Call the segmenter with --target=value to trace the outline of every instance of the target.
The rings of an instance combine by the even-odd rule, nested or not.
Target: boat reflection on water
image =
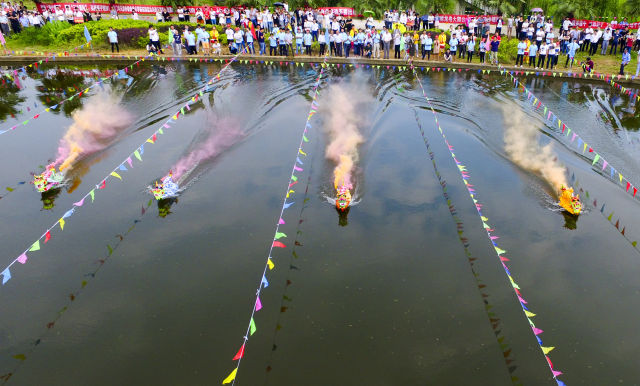
[[[50,210],[54,208],[55,204],[55,199],[58,197],[62,190],[62,188],[55,188],[42,192],[41,193],[41,200],[43,204],[43,209],[46,210]]]
[[[157,200],[158,210],[158,216],[164,218],[173,212],[170,211],[172,205],[178,202],[178,197],[168,197],[170,198],[166,198]]]
[[[341,210],[341,209],[336,208],[336,212],[337,211],[339,216],[339,220],[338,224],[343,227],[348,225],[348,215],[350,208],[351,207],[347,207],[347,208]]]

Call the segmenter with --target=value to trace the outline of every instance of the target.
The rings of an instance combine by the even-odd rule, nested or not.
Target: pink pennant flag
[[[606,167],[608,163],[606,163],[608,162],[603,160],[603,163],[602,170],[605,170]]]
[[[25,264],[27,260],[27,256],[26,253],[22,253],[17,259],[17,261],[21,263],[21,264]]]
[[[131,168],[132,166],[132,160],[129,156],[127,159],[127,163],[128,163]]]
[[[83,204],[85,198],[84,198],[79,201],[73,204],[74,206],[81,207]]]
[[[524,304],[527,304],[527,301],[522,298],[523,297],[518,296],[519,301]]]
[[[543,330],[539,329],[535,327],[532,327],[532,329],[535,335],[539,335],[539,334],[543,333]]]
[[[287,246],[281,242],[277,241],[274,241],[272,245],[274,247],[284,248]]]
[[[256,298],[255,311],[259,311],[262,307],[262,305],[259,297]]]
[[[296,166],[294,166],[294,170],[299,171],[303,171],[303,169]]]
[[[558,371],[552,370],[553,376],[556,377],[563,374],[561,371]]]
[[[280,225],[284,225],[285,223],[285,221],[281,218],[280,217],[278,224]]]

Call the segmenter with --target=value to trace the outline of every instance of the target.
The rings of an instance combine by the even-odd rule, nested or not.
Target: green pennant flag
[[[307,137],[303,135],[303,138],[304,142],[309,142],[308,138]]]
[[[92,202],[94,202],[95,196],[95,189],[92,189],[90,192],[90,194]]]
[[[30,251],[36,251],[40,250],[40,244],[38,239],[37,241],[33,243],[29,250]]]
[[[164,133],[162,128],[159,128],[158,131],[159,134],[164,134]]]
[[[107,245],[108,251],[109,252],[108,255],[111,256],[113,252],[113,248],[109,245]]]
[[[599,159],[600,158],[599,154],[596,153],[596,154],[592,163],[592,165],[595,165]]]
[[[298,180],[297,176],[293,175],[291,178],[291,180],[296,181]]]
[[[276,232],[274,239],[277,240],[283,237],[287,237],[288,236],[284,233],[282,232]]]
[[[253,318],[251,318],[250,323],[250,335],[253,335],[256,331],[257,329]]]
[[[134,153],[134,156],[140,161],[142,161],[141,157],[138,150],[137,149]]]

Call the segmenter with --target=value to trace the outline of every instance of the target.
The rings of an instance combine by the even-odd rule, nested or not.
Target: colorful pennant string
[[[293,283],[292,278],[292,272],[300,270],[299,263],[295,262],[299,259],[298,251],[303,247],[302,240],[302,225],[304,221],[304,210],[308,207],[307,203],[309,200],[309,188],[313,172],[310,166],[302,202],[300,208],[294,242],[288,263],[289,269],[284,282],[280,303],[280,310],[276,321],[276,325],[274,329],[271,354],[265,371],[269,373],[272,368],[271,366],[273,358],[278,347],[278,334],[282,327],[282,319],[293,300],[289,293]]]
[[[45,324],[45,330],[37,338],[31,339],[31,346],[26,353],[19,353],[11,356],[18,361],[10,372],[0,375],[0,380],[7,380],[14,375],[35,350],[51,332],[58,321],[69,308],[74,301],[83,291],[91,279],[95,279],[95,277],[112,255],[124,241],[127,236],[134,230],[137,224],[141,222],[144,215],[155,200],[152,198],[147,203],[142,205],[142,210],[136,217],[126,231],[115,236],[116,239],[114,245],[107,244],[107,252],[102,258],[97,260],[97,267],[89,273],[85,274],[77,289],[66,297],[66,304],[58,310],[55,316],[50,321]],[[26,253],[17,259],[21,264],[25,264],[27,260]]]
[[[285,223],[283,219],[284,211],[295,203],[289,200],[291,194],[295,194],[287,187],[280,213],[276,225],[273,239],[266,258],[261,280],[257,287],[256,294],[256,299],[253,305],[249,320],[249,324],[245,333],[241,347],[242,355],[238,356],[236,353],[237,361],[236,366],[233,370],[222,382],[222,384],[234,384],[245,350],[248,339],[258,330],[254,318],[258,309],[257,305],[261,304],[259,298],[262,290],[268,287],[268,281],[266,277],[267,271],[273,269],[275,265],[273,262],[274,258],[272,254],[275,247],[286,248],[286,244],[276,240],[276,238],[285,238],[284,233],[280,232],[280,225]],[[308,137],[308,130],[311,126],[310,121],[313,114],[313,106],[317,106],[317,98],[319,94],[319,88],[328,56],[325,56],[314,85],[313,92],[312,102],[300,140],[296,156],[296,161],[293,163],[288,185],[294,182],[294,176],[297,180],[296,172],[302,172],[303,168],[298,167],[297,164],[300,159],[300,155],[307,156],[303,150],[304,144],[309,143],[303,139]]]
[[[39,52],[31,51],[31,54],[37,54],[45,57],[34,62],[23,66],[16,69],[8,70],[4,70],[2,76],[6,76],[11,77],[11,74],[15,74],[17,72],[33,67],[37,68],[40,63],[41,65],[44,59],[46,64],[50,58],[55,61],[56,56],[64,56],[64,53],[51,53]],[[88,46],[87,42],[83,44],[73,48],[71,50],[75,51]],[[25,53],[27,51],[18,51],[19,54]],[[15,53],[15,51],[12,52]]]
[[[513,72],[500,67],[501,73],[510,76],[515,87],[526,93],[528,99],[536,111],[540,111],[543,106],[544,110],[543,117],[547,121],[551,122],[552,126],[556,124],[562,135],[565,140],[569,140],[570,145],[576,142],[576,150],[581,152],[585,157],[588,148],[588,153],[593,153],[592,167],[598,165],[599,160],[602,160],[602,166],[597,166],[595,170],[605,172],[607,167],[610,168],[609,173],[612,181],[616,181],[614,177],[617,172],[620,182],[616,184],[623,186],[634,198],[640,199],[640,196],[636,196],[638,188],[628,179],[622,175],[619,168],[614,168],[610,161],[606,160],[577,133],[575,129],[570,128],[554,113],[530,90],[520,82]],[[573,131],[570,141],[569,134]]]
[[[141,163],[144,152],[144,145],[149,140],[156,137],[163,132],[163,127],[170,127],[169,124],[181,114],[179,112],[172,116],[176,118],[170,118],[146,139],[131,153],[105,176],[98,185],[87,193],[78,201],[73,204],[72,208],[67,211],[65,215],[67,217],[62,217],[51,226],[29,247],[11,262],[6,267],[0,274],[3,278],[3,285],[11,278],[10,268],[21,259],[23,255],[27,256],[27,252],[33,252],[40,249],[40,240],[44,239],[45,244],[51,237],[51,231],[65,219],[69,217],[79,208],[83,206],[87,197],[91,197],[91,203],[95,198],[95,190],[105,189],[107,180],[111,178],[118,178],[122,179],[116,171],[121,170],[126,162],[132,167],[131,157],[135,156]],[[221,77],[212,77],[194,96],[185,103],[190,104],[198,97],[204,94],[207,89],[217,79]],[[220,70],[219,74],[223,73],[235,60],[235,59],[245,51],[241,51]],[[63,222],[61,229],[65,226]]]
[[[103,81],[113,78],[117,77],[119,73],[115,72],[113,76],[109,77],[105,77],[100,79],[95,83],[62,100],[53,107],[48,107],[42,110],[37,113],[31,118],[24,121],[20,124],[17,124],[3,130],[0,130],[0,135],[14,130],[18,128],[26,125],[35,119],[39,118],[42,114],[47,113],[65,103],[72,100],[76,97],[78,97],[86,93],[96,86],[101,85]],[[155,54],[150,54],[147,56],[143,57],[132,64],[124,68],[130,67],[144,61],[149,58],[153,58]],[[17,71],[14,73],[17,74]]]
[[[476,191],[470,183],[470,175],[465,165],[460,162],[458,157],[455,155],[453,146],[449,142],[443,130],[438,121],[438,117],[429,97],[428,97],[415,68],[411,62],[410,68],[420,87],[429,108],[433,114],[436,126],[444,141],[456,165],[471,199],[481,220],[488,238],[494,248],[502,266],[520,303],[521,308],[525,317],[530,325],[542,352],[546,359],[551,373],[558,386],[562,386],[565,384],[557,377],[563,373],[555,369],[547,353],[554,348],[546,346],[543,346],[543,342],[539,336],[543,331],[535,326],[531,318],[533,314],[530,310],[519,286],[515,281],[506,263],[511,260],[505,256],[507,250],[501,249],[496,241],[499,237],[494,235],[495,230],[488,224],[489,219],[482,214],[482,205],[476,197]]]
[[[621,234],[634,249],[636,252],[640,253],[640,249],[638,247],[638,239],[629,238],[629,231],[626,226],[620,223],[620,218],[616,216],[617,217],[614,224],[613,218],[616,212],[611,212],[607,215],[608,211],[606,211],[606,202],[599,201],[598,199],[589,194],[588,190],[582,188],[579,181],[575,178],[575,174],[572,173],[571,182],[580,193],[584,195],[584,202],[592,205],[607,221],[610,225],[616,228],[617,232]],[[599,203],[603,204],[600,207]]]
[[[502,334],[501,319],[493,310],[493,306],[490,302],[487,286],[480,277],[479,271],[475,267],[475,262],[477,258],[473,256],[470,250],[470,242],[464,233],[464,224],[459,217],[455,206],[451,199],[447,189],[447,182],[440,173],[436,163],[434,154],[420,121],[416,110],[414,109],[415,119],[424,142],[436,176],[442,189],[444,199],[448,206],[449,211],[456,225],[457,236],[463,248],[478,290],[484,304],[484,309],[495,336],[498,345],[503,354],[504,361],[511,380],[514,385],[521,385],[519,378],[513,374],[517,368],[512,354],[512,350],[506,341],[506,337]],[[535,314],[525,311],[528,317],[536,316]]]

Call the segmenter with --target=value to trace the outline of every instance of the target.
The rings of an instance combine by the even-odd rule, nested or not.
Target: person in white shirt
[[[389,59],[390,57],[390,52],[389,54],[392,37],[392,34],[390,33],[388,29],[385,28],[382,33],[383,51],[383,59]]]
[[[137,12],[134,10],[133,9],[132,15],[132,19],[135,20],[139,20],[139,16]]]
[[[605,55],[606,53],[607,48],[612,37],[612,31],[610,27],[606,27],[602,37],[602,46],[601,55]]]
[[[565,31],[569,31],[569,28],[574,24],[569,20],[568,16],[563,22],[562,25],[563,30]]]
[[[55,8],[55,14],[58,21],[63,21],[65,20],[64,11],[57,6]]]
[[[155,50],[161,54],[164,54],[159,41],[159,35],[155,27],[151,26],[150,25],[148,32],[150,41],[150,45],[154,46],[157,49]]]
[[[598,28],[596,32],[594,32],[591,36],[590,42],[591,42],[589,54],[590,56],[594,55],[597,51],[599,41],[602,35],[602,31]]]

